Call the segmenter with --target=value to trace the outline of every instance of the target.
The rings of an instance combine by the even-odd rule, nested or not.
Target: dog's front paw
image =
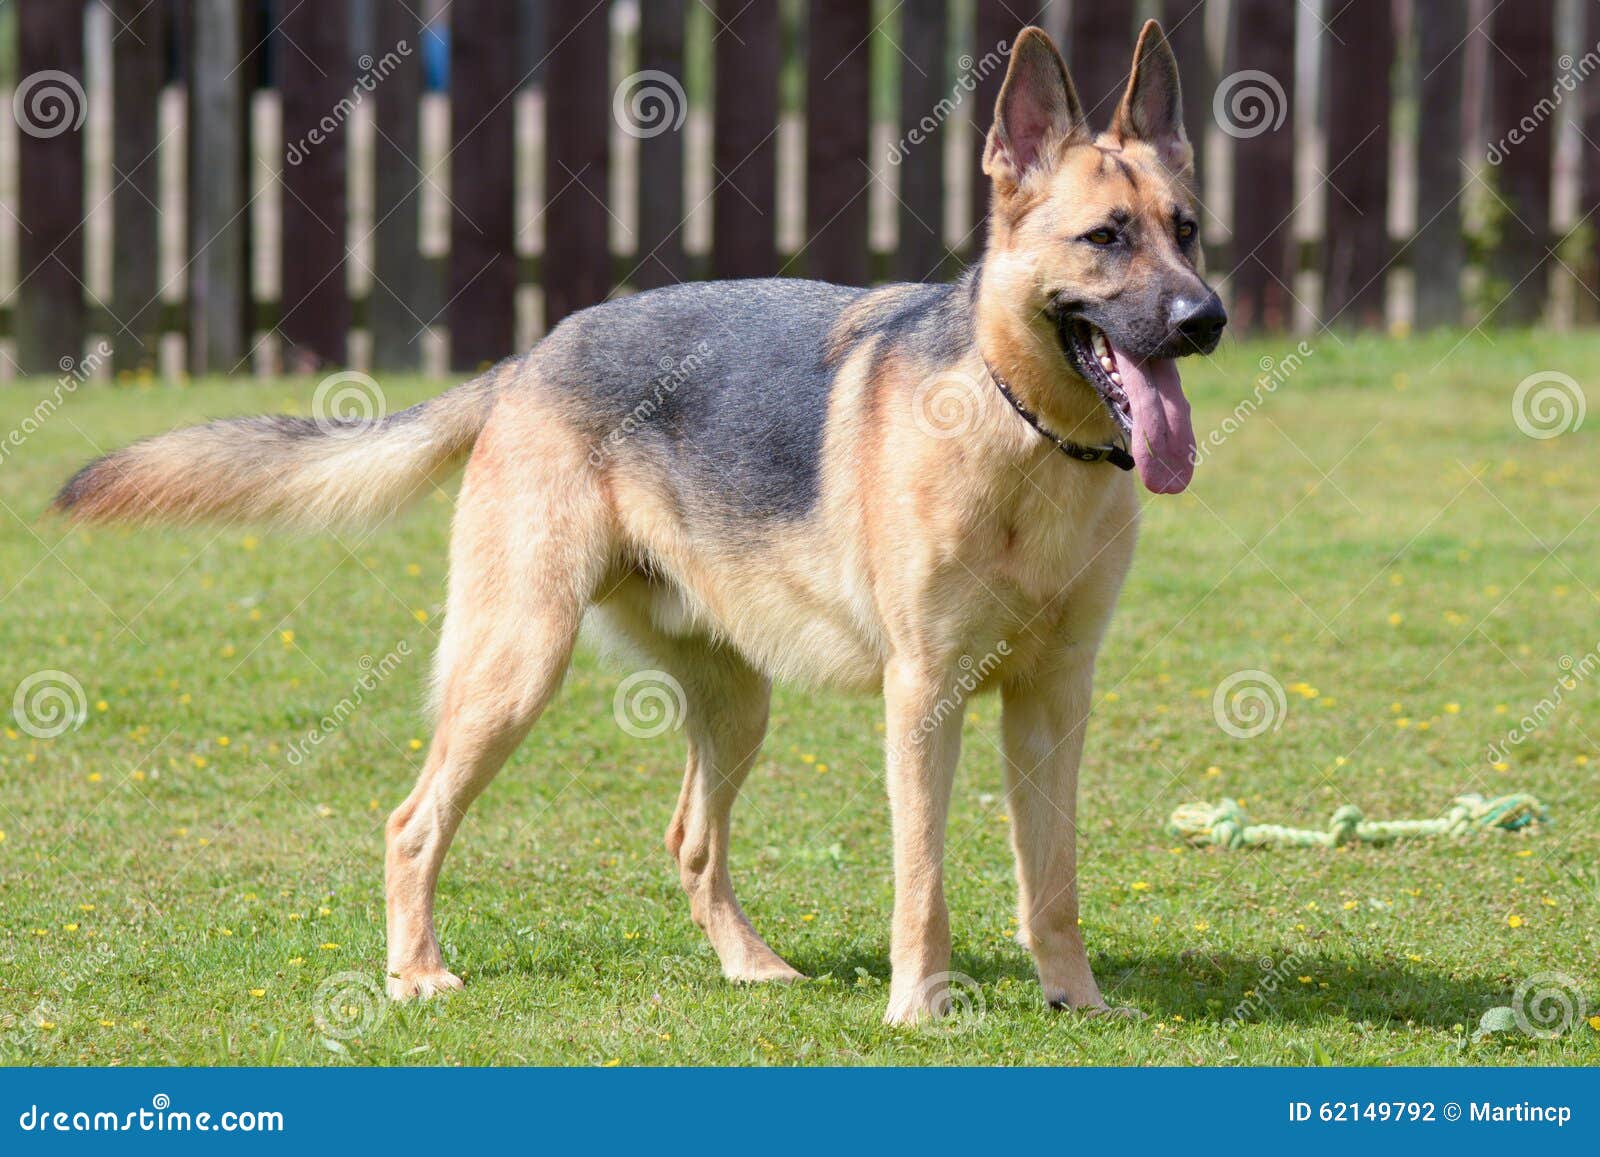
[[[463,981],[452,973],[440,967],[401,968],[390,973],[387,979],[387,992],[392,1000],[405,1001],[415,998],[425,999],[444,992],[463,989]]]

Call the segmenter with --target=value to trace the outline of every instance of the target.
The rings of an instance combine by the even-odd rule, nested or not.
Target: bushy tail
[[[255,521],[311,529],[329,529],[370,524],[385,518],[425,491],[427,483],[448,474],[465,458],[486,423],[494,396],[493,372],[417,406],[374,420],[326,419],[273,416],[220,420],[145,439],[87,464],[61,489],[52,508],[74,519],[92,522],[192,522],[210,519]]]

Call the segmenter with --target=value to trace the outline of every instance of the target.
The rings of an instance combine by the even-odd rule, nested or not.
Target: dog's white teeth
[[[1111,352],[1108,341],[1104,334],[1097,330],[1092,334],[1092,341],[1096,354],[1104,361],[1110,358]]]
[[[1102,368],[1108,372],[1114,372],[1115,362],[1109,355],[1101,354],[1099,360]]]
[[[1111,381],[1120,387],[1122,385],[1122,381],[1119,371],[1111,370],[1109,374]]]

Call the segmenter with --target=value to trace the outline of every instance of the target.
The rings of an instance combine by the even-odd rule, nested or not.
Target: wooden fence
[[[365,363],[387,370],[417,369],[433,342],[457,371],[501,357],[565,315],[612,294],[699,276],[805,275],[852,283],[949,275],[980,252],[984,206],[978,151],[1020,17],[1042,23],[1060,39],[1085,104],[1103,125],[1123,84],[1138,20],[1161,16],[1184,71],[1187,121],[1201,159],[1210,261],[1240,328],[1528,322],[1546,315],[1553,284],[1581,302],[1593,290],[1600,181],[1599,5],[1588,0],[1329,0],[1056,0],[600,0],[11,0],[15,186],[0,227],[13,233],[15,277],[0,312],[18,373],[54,373],[96,336],[110,341],[119,372],[154,367],[164,343],[179,343],[178,363],[194,374]],[[429,107],[446,131],[429,154]]]

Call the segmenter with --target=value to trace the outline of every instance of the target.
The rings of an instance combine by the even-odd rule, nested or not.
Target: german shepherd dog
[[[1056,46],[1036,27],[1016,39],[983,157],[993,196],[984,258],[955,283],[850,288],[793,279],[684,284],[606,302],[566,319],[532,350],[433,400],[369,422],[275,417],[217,421],[140,442],[88,464],[59,493],[57,509],[91,522],[248,518],[313,527],[376,520],[466,460],[453,527],[447,611],[437,662],[436,729],[417,786],[387,821],[387,987],[394,999],[431,995],[463,983],[445,967],[432,922],[437,876],[461,819],[557,692],[587,611],[684,688],[688,764],[665,844],[726,977],[743,982],[800,977],[755,931],[735,896],[729,873],[730,812],[765,735],[773,680],[882,692],[895,885],[888,1022],[905,1023],[947,1012],[950,927],[943,887],[944,836],[967,693],[998,688],[1023,940],[1051,1006],[1107,1012],[1079,931],[1074,810],[1095,657],[1133,553],[1140,500],[1129,469],[1154,493],[1180,492],[1192,477],[1195,443],[1175,358],[1215,348],[1227,318],[1204,278],[1175,58],[1155,22],[1146,24],[1109,131],[1092,132]]]

